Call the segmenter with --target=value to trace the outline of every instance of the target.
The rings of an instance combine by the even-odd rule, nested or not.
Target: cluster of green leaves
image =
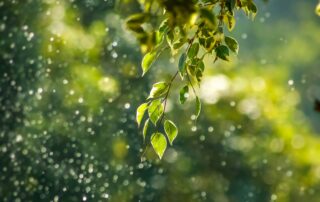
[[[174,1],[164,0],[155,0],[153,1],[141,1],[142,11],[132,15],[127,18],[126,24],[129,29],[134,32],[141,44],[141,50],[146,53],[141,62],[143,76],[147,73],[154,63],[164,50],[169,49],[174,58],[179,53],[178,65],[178,69],[169,82],[159,82],[154,84],[152,88],[147,102],[139,106],[137,110],[137,121],[140,126],[145,112],[148,111],[148,117],[144,123],[143,132],[143,138],[145,139],[147,135],[149,126],[151,121],[155,127],[154,133],[152,133],[150,142],[156,153],[161,158],[167,146],[167,140],[171,144],[178,134],[178,130],[173,122],[164,118],[165,114],[166,104],[171,86],[178,74],[185,86],[180,90],[180,103],[184,104],[188,97],[191,88],[195,98],[196,111],[195,114],[197,119],[201,110],[201,103],[199,98],[196,93],[195,86],[200,86],[201,81],[205,67],[203,60],[208,55],[214,58],[214,62],[220,60],[229,61],[230,52],[238,53],[239,47],[238,42],[230,36],[225,36],[224,31],[226,29],[232,31],[236,23],[235,16],[235,10],[242,10],[249,17],[254,18],[257,12],[257,8],[252,0],[178,0]],[[161,124],[167,136],[159,132]]]

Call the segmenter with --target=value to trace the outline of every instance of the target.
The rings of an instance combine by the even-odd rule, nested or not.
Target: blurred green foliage
[[[256,201],[317,202],[320,197],[320,164],[319,115],[313,109],[314,99],[320,97],[319,75],[320,41],[318,34],[320,30],[319,19],[314,13],[314,3],[303,1],[271,1],[266,5],[258,3],[260,10],[254,22],[248,21],[242,13],[236,16],[238,26],[234,28],[233,37],[238,39],[240,45],[239,56],[230,58],[231,62],[218,61],[215,65],[212,58],[205,58],[206,69],[198,94],[202,101],[202,114],[195,123],[194,97],[190,97],[182,107],[179,102],[179,89],[185,86],[178,83],[172,87],[172,93],[167,102],[170,119],[175,120],[179,130],[179,137],[174,141],[175,147],[169,146],[160,162],[150,147],[146,147],[136,123],[135,112],[138,105],[148,96],[152,83],[160,78],[169,79],[177,67],[178,59],[167,59],[171,55],[165,51],[145,78],[141,78],[140,62],[142,58],[138,43],[124,25],[127,16],[140,10],[138,2],[129,0],[116,2],[91,0],[80,1],[54,0],[0,1],[0,140],[0,201],[219,201]],[[141,161],[142,148],[146,148],[146,158]],[[282,9],[284,5],[288,6],[285,13]]]

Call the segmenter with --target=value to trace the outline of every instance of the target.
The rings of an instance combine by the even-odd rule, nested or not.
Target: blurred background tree
[[[147,160],[141,162],[140,155],[145,145],[135,123],[135,109],[148,95],[152,83],[159,78],[169,78],[175,70],[177,61],[167,59],[169,55],[164,55],[145,78],[141,79],[140,61],[142,57],[135,36],[124,27],[126,16],[140,10],[138,2],[129,0],[120,2],[89,0],[48,0],[42,1],[28,0],[23,2],[17,1],[0,1],[0,73],[1,77],[0,96],[0,201],[198,201],[289,201],[306,201],[317,202],[320,197],[320,167],[319,114],[313,110],[314,98],[320,98],[319,73],[320,56],[319,19],[313,11],[317,2],[297,0],[271,1],[267,4],[257,2],[260,11],[253,22],[247,20],[243,13],[236,16],[238,25],[232,35],[239,40],[241,49],[238,57],[233,57],[229,63],[221,61],[214,64],[209,59],[205,62],[207,67],[199,93],[203,103],[203,112],[196,124],[194,120],[194,107],[191,99],[182,107],[178,102],[178,90],[180,86],[176,86],[168,103],[169,116],[176,121],[180,131],[174,147],[169,147],[160,162],[149,146],[146,153]]]

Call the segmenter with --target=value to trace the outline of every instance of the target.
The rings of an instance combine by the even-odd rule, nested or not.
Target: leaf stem
[[[159,123],[161,123],[165,115],[165,113],[167,102],[168,97],[170,93],[171,87],[173,82],[177,76],[179,72],[178,70],[171,79],[169,83],[168,91],[167,92],[163,100],[164,102],[164,111],[160,119]]]
[[[197,96],[197,94],[191,80],[189,76],[188,71],[186,75],[187,75],[187,78],[192,89],[195,96]]]

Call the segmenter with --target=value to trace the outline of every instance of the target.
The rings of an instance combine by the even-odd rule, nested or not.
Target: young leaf
[[[198,118],[200,114],[201,110],[201,103],[199,98],[197,96],[196,98],[196,118]]]
[[[163,95],[167,92],[168,88],[169,87],[167,83],[163,82],[159,82],[154,84],[153,85],[153,86],[150,92],[150,94],[148,98],[148,99],[151,98],[157,98]]]
[[[167,145],[167,141],[165,137],[162,133],[156,132],[158,133],[153,133],[151,137],[151,144],[154,150],[160,159],[161,159],[166,149]]]
[[[164,123],[164,129],[167,136],[169,140],[170,145],[172,145],[173,142],[176,137],[177,137],[178,133],[178,129],[175,124],[171,121],[170,120],[166,120]]]
[[[181,105],[182,104],[184,104],[187,98],[186,95],[187,94],[189,90],[188,85],[184,86],[180,91],[180,96],[179,97]]]
[[[149,125],[149,119],[147,119],[144,125],[143,130],[143,139],[145,140],[147,133]]]
[[[223,60],[224,60],[228,61],[229,51],[229,50],[226,46],[222,45],[218,46],[215,50],[216,54],[217,57]]]
[[[136,120],[138,124],[138,128],[139,127],[142,120],[145,112],[148,107],[148,104],[146,103],[141,104],[137,109],[136,114]]]
[[[160,118],[164,111],[164,107],[159,99],[157,100],[152,101],[148,109],[148,111],[149,117],[151,121],[155,126],[156,124]]]
[[[227,46],[228,46],[230,50],[236,53],[238,53],[239,47],[238,43],[234,38],[230,37],[225,36],[227,37],[225,37],[225,42]]]
[[[199,43],[193,43],[188,52],[188,57],[191,59],[195,57],[198,53],[199,49]]]
[[[184,52],[180,57],[178,64],[178,68],[179,68],[180,75],[183,75],[183,73],[185,69],[186,58],[186,54]]]
[[[142,76],[144,76],[147,71],[148,71],[155,60],[156,58],[156,52],[150,52],[148,53],[143,57],[141,65],[142,67],[143,72]]]

